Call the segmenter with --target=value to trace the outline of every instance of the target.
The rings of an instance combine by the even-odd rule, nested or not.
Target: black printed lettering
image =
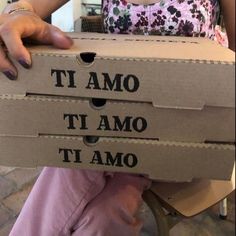
[[[135,92],[139,89],[140,83],[138,78],[134,75],[130,74],[126,76],[122,74],[117,74],[113,77],[112,77],[107,73],[102,73],[100,79],[96,72],[91,72],[89,73],[90,77],[86,89],[92,89],[99,90],[112,91],[121,92],[126,91],[131,93]],[[99,84],[102,83],[98,81],[103,81],[103,84]]]
[[[129,116],[125,117],[124,122],[123,120],[123,124],[122,121],[121,121],[119,116],[113,116],[114,120],[114,129],[112,130],[117,131],[122,131],[129,132],[133,131],[131,129],[131,121],[132,117]]]
[[[145,119],[142,117],[138,117],[134,119],[133,122],[133,127],[135,131],[140,132],[144,132],[142,131],[146,130],[147,126],[147,122],[146,119]]]
[[[68,125],[67,129],[76,129],[75,124],[74,119],[78,120],[79,119],[77,114],[64,114],[64,119],[65,121],[67,117],[68,119]]]
[[[62,152],[63,156],[63,162],[71,162],[71,159],[75,160],[72,162],[77,163],[82,163],[80,156],[81,150],[77,149],[71,149],[59,148],[59,154],[61,154]]]
[[[104,85],[103,90],[116,91],[120,92],[123,91],[121,87],[121,79],[123,75],[121,74],[116,74],[114,80],[113,78],[113,82],[111,79],[108,73],[102,73],[102,74],[104,77]]]
[[[99,127],[98,126],[97,130],[111,130],[109,122],[108,117],[104,115],[102,115],[101,114],[100,119],[101,117]]]
[[[99,85],[97,74],[94,72],[90,72],[90,74],[89,72],[90,76],[88,84],[86,88],[88,89],[92,89],[101,90],[100,86]]]
[[[75,129],[78,127],[75,124],[76,119],[77,121],[80,120],[80,125],[79,129],[82,130],[86,130],[88,129],[87,124],[87,115],[85,114],[64,114],[64,119],[65,121],[68,117],[68,124],[67,129]]]
[[[72,70],[65,70],[53,69],[51,70],[51,74],[52,78],[54,75],[56,79],[56,82],[55,87],[62,87],[67,86],[69,88],[76,88],[75,81],[75,74],[76,72]],[[67,84],[65,86],[65,81],[63,80],[68,80]]]
[[[105,115],[101,115],[100,117],[100,121],[99,126],[97,129],[98,130],[111,131],[117,131],[130,132],[135,131],[140,133],[141,132],[145,131],[147,128],[147,121],[142,117],[132,118],[134,117],[129,116],[122,118],[118,116],[112,116],[112,118],[109,118],[109,117]]]
[[[104,165],[102,159],[101,153],[98,151],[94,151],[94,154],[91,162],[89,163],[91,164]]]
[[[81,150],[77,149],[72,150],[74,151],[74,154],[75,158],[74,163],[82,163],[80,154],[81,152]]]
[[[75,71],[69,70],[67,70],[67,72],[69,76],[69,83],[68,88],[76,88],[75,81]]]
[[[56,82],[55,87],[64,87],[64,85],[62,83],[62,74],[65,78],[66,77],[66,73],[65,70],[52,69],[51,71],[51,75],[52,77],[55,73],[56,77]]]
[[[59,151],[59,155],[62,151],[63,155],[63,162],[71,162],[69,158],[69,153],[72,154],[73,154],[73,150],[72,149],[68,149],[60,148]]]
[[[124,88],[129,92],[136,92],[138,90],[139,86],[139,81],[137,77],[133,75],[127,75],[124,79]]]
[[[87,115],[83,114],[79,114],[80,120],[81,121],[80,124],[81,122],[80,130],[87,130],[88,129],[87,124],[87,120],[86,122]]]
[[[124,158],[124,164],[128,167],[132,168],[134,167],[138,164],[138,160],[136,156],[134,154],[130,153],[129,153],[125,155]]]
[[[100,152],[101,151],[94,151],[94,154],[91,162],[90,163],[90,164],[101,165],[111,166],[118,167],[126,167],[133,168],[138,164],[138,160],[135,154],[129,153],[125,155],[123,154],[125,153],[116,153],[115,155],[108,151],[104,152],[103,156]]]
[[[105,165],[112,166],[123,167],[122,162],[122,157],[123,153],[116,153],[115,157],[114,158],[110,152],[105,152],[106,156],[106,160]]]

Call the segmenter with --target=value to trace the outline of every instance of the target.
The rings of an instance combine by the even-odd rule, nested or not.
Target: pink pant
[[[70,235],[77,236],[131,236],[139,235],[142,223],[136,216],[138,209],[142,202],[141,193],[150,186],[150,180],[140,176],[136,175],[116,173],[112,174],[103,172],[82,170],[77,170],[57,168],[44,168],[25,204],[9,236],[66,236]]]

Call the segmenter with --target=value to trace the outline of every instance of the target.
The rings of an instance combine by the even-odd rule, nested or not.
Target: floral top
[[[156,3],[148,5],[140,5],[126,2],[126,0],[104,0],[103,7],[105,31],[108,33],[137,34],[156,35],[166,35],[189,36],[196,36],[207,37],[213,39],[215,35],[214,30],[220,11],[218,0],[161,0]]]

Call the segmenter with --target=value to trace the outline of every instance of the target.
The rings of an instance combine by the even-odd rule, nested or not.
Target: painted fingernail
[[[17,78],[17,77],[14,72],[10,71],[4,71],[3,73],[8,79],[12,80],[16,80]]]
[[[32,68],[31,67],[31,63],[28,62],[24,59],[19,59],[18,62],[26,69]]]
[[[70,41],[71,44],[73,44],[73,39],[68,36],[65,36],[68,41]]]

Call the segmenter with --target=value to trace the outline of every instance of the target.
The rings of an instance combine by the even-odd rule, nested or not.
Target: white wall
[[[62,7],[52,14],[52,24],[57,26],[58,27],[62,30],[68,32],[74,31],[74,21],[80,17],[81,15],[81,0],[72,0],[70,1]]]
[[[80,18],[81,15],[85,13],[81,8],[81,2],[87,3],[91,3],[100,4],[101,2],[101,0],[70,0],[70,1],[58,10],[52,14],[52,24],[56,25],[58,27],[62,30],[68,32],[74,31],[74,21]],[[8,0],[0,0],[0,12],[3,10],[6,5],[7,1]]]
[[[7,3],[7,0],[0,0],[0,12],[2,12],[2,11],[5,7]]]
[[[76,24],[79,24],[80,26],[80,20],[77,19],[79,19],[81,15],[85,15],[86,13],[85,9],[81,6],[81,3],[100,4],[102,0],[71,0],[61,8],[54,13],[53,12],[52,19],[52,24],[56,25],[58,27],[62,30],[68,32],[74,31],[74,22],[77,20]],[[81,27],[77,25],[77,29]]]
[[[70,32],[74,30],[74,21],[80,17],[81,15],[81,0],[71,0],[66,4],[54,13],[52,15],[52,24],[56,25],[58,27],[62,30],[65,31]],[[0,0],[0,13],[4,9],[7,3],[7,0]],[[89,1],[98,1],[96,0],[86,0]]]

